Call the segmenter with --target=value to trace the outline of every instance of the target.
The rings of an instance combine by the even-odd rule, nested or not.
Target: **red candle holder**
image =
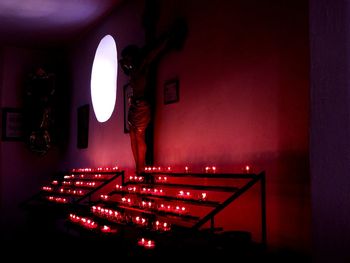
[[[42,190],[49,192],[52,192],[53,190],[53,188],[48,186],[44,186],[43,185]]]
[[[200,194],[199,199],[200,200],[204,200],[202,201],[207,200],[207,193],[204,192]]]
[[[204,170],[205,170],[205,173],[216,173],[217,169],[216,166],[206,166]]]
[[[177,197],[182,198],[191,198],[191,196],[192,196],[190,192],[186,191],[188,192],[186,192],[182,190],[181,189],[177,195]]]
[[[143,182],[144,181],[144,177],[142,176],[129,176],[129,181],[134,182]]]
[[[95,174],[94,177],[94,179],[104,179],[104,176],[101,174]]]
[[[156,195],[163,195],[164,193],[163,189],[159,189],[155,188],[154,190],[153,188],[153,194]]]
[[[80,220],[80,218],[74,214],[70,214],[70,216],[69,217],[72,222],[79,222]]]
[[[124,187],[120,185],[116,184],[118,185],[115,186],[117,191],[123,191],[123,189]]]
[[[142,201],[140,204],[140,207],[147,209],[149,209],[153,208],[154,204],[151,202]]]
[[[157,182],[160,183],[166,183],[168,180],[169,179],[165,176],[157,176],[156,179]]]
[[[107,225],[102,225],[104,226],[101,226],[100,230],[102,231],[100,232],[107,233],[116,233],[117,231],[117,229],[113,228],[111,228],[111,227]]]
[[[46,198],[50,201],[58,203],[68,203],[68,200],[65,198],[59,197],[49,196]]]
[[[161,222],[157,220],[158,221],[154,222],[154,229],[158,231],[169,231],[170,229],[170,224],[166,222]]]
[[[147,220],[147,219],[142,217],[136,216],[133,220],[134,223],[138,225],[145,226],[146,226],[148,221]]]
[[[80,220],[80,224],[86,228],[90,229],[94,229],[98,227],[98,224],[92,220],[88,218],[81,218]]]
[[[149,249],[153,249],[155,246],[155,242],[152,240],[148,240],[144,245],[145,248]]]
[[[183,207],[179,206],[175,206],[173,212],[174,212],[178,214],[183,214],[187,213],[187,211],[186,207],[182,206]]]
[[[100,195],[100,197],[101,199],[106,201],[107,199],[108,201],[109,197],[108,195]]]
[[[123,204],[132,205],[133,205],[133,200],[130,198],[128,198],[122,197],[121,200]]]
[[[128,187],[127,189],[129,193],[133,193],[137,192],[137,187],[133,186],[135,187]]]
[[[86,182],[84,185],[84,186],[93,188],[94,187],[96,186],[96,182]]]
[[[155,243],[154,241],[149,239],[142,238],[138,241],[138,245],[148,249],[154,249],[155,247]]]

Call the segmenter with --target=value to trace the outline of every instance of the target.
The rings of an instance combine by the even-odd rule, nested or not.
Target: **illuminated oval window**
[[[91,79],[91,91],[92,103],[93,107],[96,117],[99,122],[104,122],[108,120],[111,116],[113,112],[115,106],[117,90],[117,82],[118,62],[116,44],[112,36],[106,35],[100,42],[97,48],[94,59],[92,68]]]

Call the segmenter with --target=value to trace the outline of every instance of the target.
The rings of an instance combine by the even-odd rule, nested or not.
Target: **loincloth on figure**
[[[144,132],[147,127],[150,121],[151,117],[151,110],[150,105],[147,101],[143,100],[132,100],[131,103],[128,114],[128,121],[130,128],[135,130],[139,132]]]

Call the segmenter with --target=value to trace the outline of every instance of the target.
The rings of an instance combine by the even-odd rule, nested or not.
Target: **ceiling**
[[[34,46],[41,47],[64,44],[74,39],[74,37],[87,30],[96,23],[102,19],[118,6],[120,6],[123,0],[0,0],[0,44],[22,46]]]

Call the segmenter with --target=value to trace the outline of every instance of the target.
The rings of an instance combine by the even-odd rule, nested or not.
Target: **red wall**
[[[265,169],[267,177],[267,206],[268,240],[270,245],[308,250],[310,238],[310,204],[308,146],[309,104],[309,91],[308,10],[307,1],[221,1],[211,2],[183,1],[173,0],[163,5],[159,30],[164,30],[172,21],[174,17],[181,15],[187,18],[189,26],[189,33],[183,51],[170,53],[162,60],[159,71],[155,139],[155,159],[158,165],[171,165],[181,167],[188,165],[195,169],[199,170],[206,165],[216,165],[219,171],[239,171],[248,163],[256,173]],[[259,232],[258,207],[253,198],[259,198],[257,188],[251,197],[244,198],[232,207],[230,219],[223,222],[227,227],[235,228],[239,224],[253,227],[255,239]],[[165,81],[176,76],[180,79],[180,99],[178,103],[163,105],[163,85]]]

